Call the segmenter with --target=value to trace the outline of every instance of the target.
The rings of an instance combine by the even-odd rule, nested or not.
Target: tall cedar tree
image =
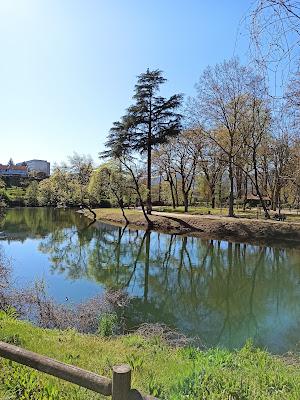
[[[176,94],[167,99],[159,95],[160,87],[166,81],[161,70],[157,70],[150,71],[149,68],[145,73],[139,74],[133,98],[135,100],[134,104],[127,109],[127,114],[121,118],[121,122],[115,122],[113,127],[110,131],[106,145],[111,151],[111,155],[115,152],[120,153],[128,153],[128,150],[147,154],[147,213],[151,214],[152,205],[151,196],[151,178],[152,156],[152,150],[155,146],[166,142],[169,137],[177,135],[180,131],[181,127],[181,114],[177,112],[182,102],[183,96],[180,94]]]

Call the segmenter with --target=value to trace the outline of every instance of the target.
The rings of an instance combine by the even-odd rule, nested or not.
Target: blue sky
[[[52,162],[65,160],[74,152],[89,154],[98,162],[97,153],[102,150],[106,135],[113,122],[119,118],[130,104],[137,75],[148,68],[161,68],[168,80],[163,89],[165,95],[181,92],[188,96],[194,94],[194,86],[204,68],[237,54],[243,62],[247,56],[248,44],[245,29],[239,25],[249,10],[252,0],[151,0],[0,0],[0,14],[0,162],[7,162],[11,156],[15,162],[35,158],[47,159]]]

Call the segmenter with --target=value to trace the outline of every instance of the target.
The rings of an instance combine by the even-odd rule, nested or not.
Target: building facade
[[[25,161],[24,163],[26,164],[28,168],[28,172],[33,172],[45,174],[45,176],[49,177],[50,175],[50,163],[44,160],[38,160],[34,159],[34,160]]]
[[[24,177],[35,176],[41,179],[45,177],[50,177],[50,163],[44,160],[38,160],[34,159],[34,160],[25,161],[14,165],[6,165],[0,164],[0,176],[9,176]]]
[[[28,170],[27,166],[23,165],[4,165],[0,164],[0,176],[11,176],[28,177]]]

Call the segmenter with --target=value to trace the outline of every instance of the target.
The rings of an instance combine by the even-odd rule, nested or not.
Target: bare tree
[[[215,146],[214,142],[210,141],[205,135],[202,135],[202,145],[199,152],[199,167],[202,171],[204,175],[206,181],[209,188],[211,201],[211,206],[214,210],[216,201],[216,191],[218,182],[222,179],[224,165],[225,165],[222,152],[220,149]],[[201,132],[198,133],[201,135]]]
[[[199,160],[200,153],[202,145],[201,141],[201,137],[194,131],[186,131],[173,140],[171,140],[169,145],[172,149],[172,156],[171,167],[175,174],[179,176],[184,205],[184,211],[187,212],[189,205],[189,196],[194,183]]]
[[[169,187],[173,210],[179,205],[178,192],[177,187],[178,189],[177,177],[172,167],[172,147],[169,143],[159,147],[154,151],[153,156],[153,160],[154,168],[161,174],[165,182],[167,182]]]
[[[245,110],[245,95],[254,78],[252,72],[247,68],[241,65],[237,59],[232,59],[212,67],[208,67],[201,76],[199,82],[196,86],[197,94],[195,98],[189,101],[188,110],[188,115],[190,122],[192,128],[200,130],[223,152],[227,165],[230,184],[229,205],[228,216],[234,217],[234,162],[235,158],[243,146],[243,142],[240,130],[240,126]]]
[[[199,166],[199,160],[202,143],[201,136],[194,131],[186,131],[181,133],[178,137],[170,139],[167,143],[159,147],[155,154],[155,162],[160,165],[164,173],[164,179],[169,183],[173,207],[174,209],[178,204],[178,186],[180,186],[185,212],[188,212],[190,194],[192,193],[193,186],[195,182],[196,173]]]
[[[290,138],[287,132],[280,136],[273,139],[271,146],[273,158],[272,156],[272,180],[270,183],[272,194],[272,207],[274,211],[278,207],[280,214],[281,208],[281,196],[282,190],[286,182],[286,178],[289,174],[291,154],[291,149]]]
[[[294,70],[294,62],[297,61],[300,55],[299,51],[300,35],[300,3],[296,0],[258,0],[254,3],[254,7],[250,15],[250,46],[252,57],[255,63],[260,69],[265,71],[267,75],[271,76],[270,82],[275,86],[275,91],[274,95],[278,96],[277,92],[278,82],[280,86],[285,85],[290,72]],[[278,94],[282,97],[282,92]]]
[[[249,169],[243,169],[249,179],[255,188],[256,194],[259,198],[264,210],[265,217],[269,219],[270,215],[264,198],[263,187],[261,179],[259,166],[262,153],[261,150],[262,146],[266,140],[269,140],[269,130],[271,122],[271,114],[268,105],[266,93],[267,93],[263,78],[257,76],[257,80],[253,80],[251,87],[248,88],[248,94],[245,96],[246,106],[244,110],[244,117],[242,120],[240,128],[246,150],[245,155],[250,159],[246,160],[246,164],[251,164]]]

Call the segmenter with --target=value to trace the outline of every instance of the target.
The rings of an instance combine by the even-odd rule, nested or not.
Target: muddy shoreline
[[[266,245],[272,245],[278,247],[300,247],[300,223],[295,223],[271,221],[263,221],[248,219],[208,216],[182,215],[167,213],[161,213],[155,212],[150,217],[153,224],[151,230],[167,234],[195,236],[207,239],[223,240],[235,242]],[[97,217],[97,221],[111,224],[117,226],[126,226],[125,221],[120,211],[113,209],[95,209]],[[127,212],[127,217],[129,221],[128,228],[135,229],[148,230],[148,226],[141,212],[131,210]],[[87,211],[80,211],[82,214],[91,219],[92,215]]]

